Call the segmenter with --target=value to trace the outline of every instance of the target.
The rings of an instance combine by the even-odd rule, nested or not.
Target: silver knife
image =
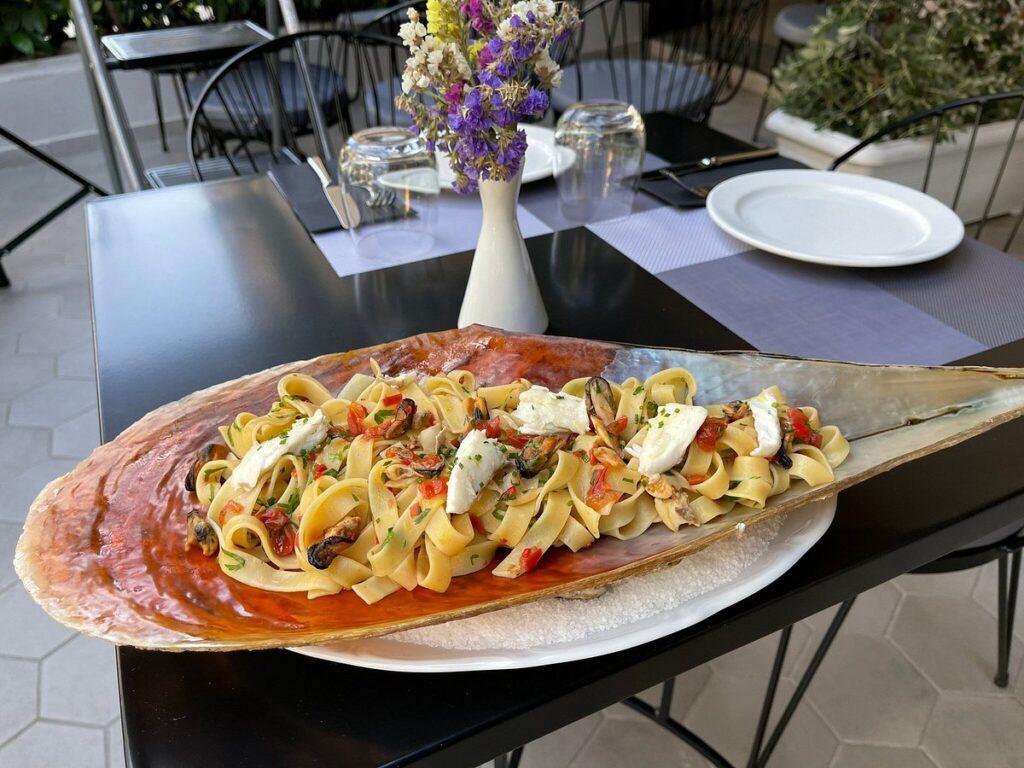
[[[777,148],[772,147],[716,156],[705,157],[693,162],[671,166],[646,172],[641,176],[641,180],[654,180],[672,175],[678,176],[705,170],[761,159],[771,158],[778,155]]]
[[[359,226],[361,218],[358,205],[352,195],[338,185],[334,183],[322,159],[316,156],[308,158],[307,162],[313,169],[319,178],[325,195],[336,214],[343,229],[351,229]]]

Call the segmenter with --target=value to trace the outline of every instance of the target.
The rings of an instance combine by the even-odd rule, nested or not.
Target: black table
[[[111,56],[107,61],[108,69],[138,69],[153,70],[182,65],[193,65],[198,62],[209,62],[220,61],[245,48],[273,38],[271,33],[251,21],[237,21],[214,24],[204,24],[116,34],[104,36],[101,41]]]
[[[284,651],[172,654],[121,648],[118,652],[126,747],[134,768],[192,765],[473,766],[915,568],[1011,523],[1020,513],[1010,501],[1024,490],[1024,419],[888,473],[841,494],[832,529],[790,571],[766,589],[687,630],[627,651],[550,668],[503,672],[420,675],[380,672],[322,662]],[[465,254],[339,279],[271,183],[266,178],[250,178],[122,196],[90,204],[88,217],[103,438],[110,439],[147,411],[199,388],[270,365],[454,326],[471,259]],[[551,319],[550,333],[639,343],[711,349],[750,348],[738,337],[583,228],[530,239],[529,250]],[[649,120],[650,149],[672,161],[742,148],[743,144],[708,130],[655,116]],[[978,355],[971,363],[1013,366],[1024,364],[1024,341]],[[986,482],[961,482],[982,475]]]

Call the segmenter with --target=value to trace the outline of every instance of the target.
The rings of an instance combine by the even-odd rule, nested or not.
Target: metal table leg
[[[0,288],[9,286],[10,282],[3,268],[2,259],[29,238],[83,198],[91,194],[105,196],[109,194],[100,187],[50,156],[37,149],[13,133],[0,126],[0,136],[18,147],[36,159],[78,184],[79,189],[6,243],[0,246]]]
[[[800,679],[796,689],[766,743],[764,741],[792,632],[791,625],[782,631],[748,761],[747,768],[764,768],[785,730],[847,616],[854,602],[852,598],[840,606],[812,659]],[[674,683],[674,679],[664,682],[658,708],[635,697],[626,698],[622,703],[660,725],[686,743],[717,768],[735,768],[732,763],[698,735],[671,717],[670,712]]]

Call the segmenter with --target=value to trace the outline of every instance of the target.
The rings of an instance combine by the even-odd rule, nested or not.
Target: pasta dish
[[[372,375],[356,374],[335,396],[311,376],[290,373],[278,381],[276,402],[265,415],[242,413],[220,430],[222,441],[205,447],[188,468],[184,486],[195,499],[187,517],[186,545],[217,559],[224,574],[263,591],[306,592],[311,599],[350,589],[371,604],[400,589],[446,591],[454,578],[488,568],[494,577],[515,578],[535,568],[552,546],[579,552],[603,536],[630,540],[657,524],[676,532],[683,525],[699,526],[738,507],[758,509],[799,481],[815,487],[833,481],[833,469],[846,459],[850,447],[837,426],[823,425],[815,407],[791,407],[776,386],[731,403],[696,405],[697,385],[688,370],[670,367],[642,381],[632,377],[616,384],[599,377],[573,379],[557,392],[520,380],[479,388],[472,373],[459,371],[429,376],[384,376],[372,361]]]

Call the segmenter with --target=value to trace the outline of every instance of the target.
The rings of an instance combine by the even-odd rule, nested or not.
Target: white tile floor
[[[85,265],[85,230],[80,204],[4,261],[14,285],[0,292],[0,768],[110,767],[123,765],[113,650],[108,644],[73,634],[43,615],[17,583],[10,561],[26,508],[41,486],[82,459],[98,442],[91,327]],[[991,683],[995,651],[995,566],[948,576],[906,576],[861,596],[770,764],[798,768],[940,768],[1024,766],[1024,675],[1020,674],[1024,621],[1019,622],[1010,689],[1000,690]],[[686,673],[678,680],[672,713],[729,757],[741,761],[753,735],[754,722],[774,652],[774,638],[767,638]],[[527,746],[523,768],[597,768],[607,766],[703,766],[703,761],[655,726],[618,704]],[[0,190],[19,190],[0,196],[0,242],[44,210],[68,188],[58,177],[33,165],[0,170]],[[788,694],[829,621],[821,614],[796,626],[781,693]],[[747,94],[717,112],[712,124],[748,139],[757,98]],[[98,151],[66,158],[73,166],[103,183],[102,158]],[[153,143],[142,148],[150,160],[167,160]],[[180,147],[180,132],[171,138]]]

